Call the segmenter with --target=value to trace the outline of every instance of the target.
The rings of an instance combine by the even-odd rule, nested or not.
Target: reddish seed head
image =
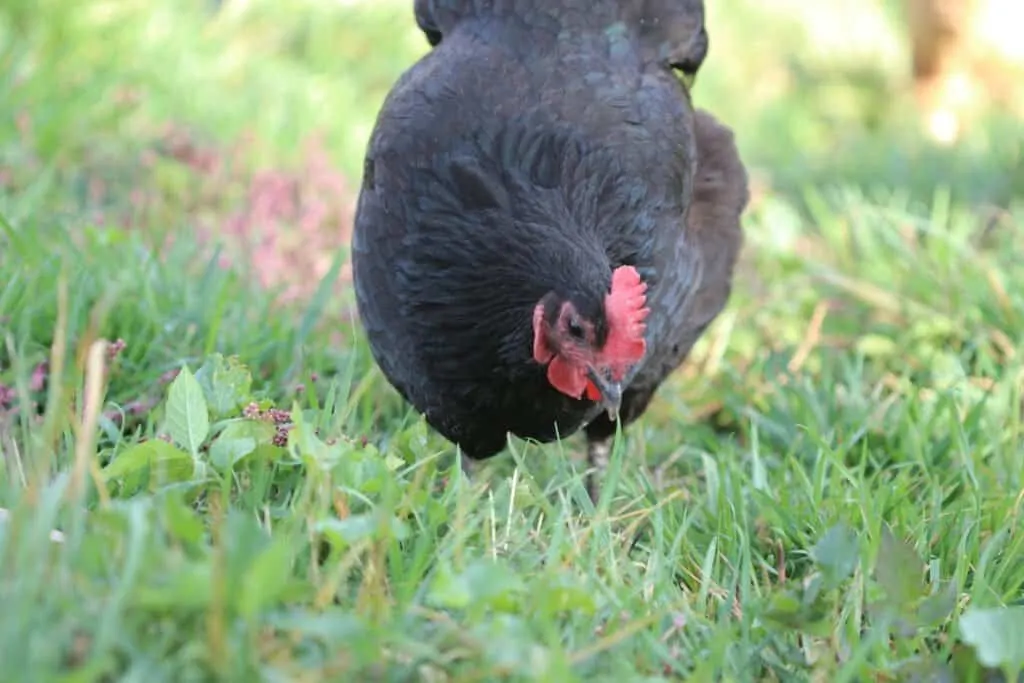
[[[621,381],[630,367],[641,360],[646,350],[644,335],[646,329],[645,320],[650,311],[646,306],[646,286],[633,266],[621,266],[613,272],[611,290],[605,297],[605,316],[609,330],[604,345],[596,348],[592,322],[581,318],[570,301],[563,302],[554,329],[545,321],[545,307],[543,301],[535,307],[533,321],[534,334],[533,355],[536,362],[547,365],[547,377],[552,386],[567,395],[577,398],[585,396],[592,401],[606,398],[591,378],[591,372],[613,382]]]

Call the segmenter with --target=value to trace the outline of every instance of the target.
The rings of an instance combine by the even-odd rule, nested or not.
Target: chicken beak
[[[613,422],[617,420],[619,411],[621,406],[622,392],[621,384],[608,378],[603,376],[592,367],[588,367],[588,375],[590,380],[597,388],[601,395],[600,401],[602,405],[606,410],[609,418]]]

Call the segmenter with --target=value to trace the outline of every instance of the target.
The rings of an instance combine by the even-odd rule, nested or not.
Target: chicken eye
[[[570,336],[581,341],[585,338],[585,332],[579,321],[571,318],[567,325],[567,330]]]

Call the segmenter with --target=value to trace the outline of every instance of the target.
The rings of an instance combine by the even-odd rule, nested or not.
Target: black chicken
[[[434,48],[400,78],[383,105],[368,148],[352,243],[353,272],[359,311],[373,354],[385,377],[431,426],[476,461],[503,451],[508,433],[545,443],[586,428],[591,473],[588,488],[594,497],[594,471],[604,468],[617,415],[624,427],[643,414],[658,386],[680,363],[729,298],[733,268],[742,240],[740,217],[748,201],[747,179],[730,131],[693,107],[685,80],[696,75],[708,50],[702,1],[693,0],[416,0],[414,15]]]

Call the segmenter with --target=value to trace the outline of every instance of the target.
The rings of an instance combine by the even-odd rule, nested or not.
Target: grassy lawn
[[[196,0],[8,0],[0,11],[0,508],[0,681],[43,681],[928,681],[1015,680],[1024,668],[1024,265],[1024,136],[1019,123],[988,115],[955,149],[934,148],[919,134],[906,77],[898,12],[879,0],[829,3],[710,1],[711,55],[697,82],[695,100],[734,127],[754,183],[743,262],[730,306],[638,424],[618,443],[604,497],[595,507],[584,494],[581,437],[545,447],[515,442],[471,483],[460,476],[453,449],[404,406],[375,369],[352,313],[345,250],[363,149],[378,106],[394,79],[427,48],[411,21],[411,2],[344,3],[291,0],[216,3]]]

